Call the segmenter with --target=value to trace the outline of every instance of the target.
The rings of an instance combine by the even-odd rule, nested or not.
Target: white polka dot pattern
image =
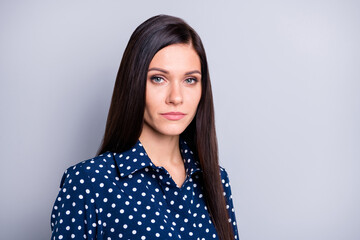
[[[185,141],[181,140],[180,147],[187,175],[186,180],[179,189],[167,171],[162,167],[155,166],[148,157],[139,140],[134,147],[122,153],[107,152],[96,157],[82,162],[66,170],[63,176],[59,193],[54,205],[51,218],[52,239],[147,239],[219,239],[206,207],[200,179],[201,173],[199,165]],[[239,239],[228,176],[225,169],[221,168],[221,177],[230,218],[229,219],[233,226],[235,239]]]

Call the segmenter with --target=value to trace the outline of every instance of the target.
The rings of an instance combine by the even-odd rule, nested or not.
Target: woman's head
[[[147,20],[136,28],[129,41],[124,53],[119,69],[115,85],[104,138],[101,152],[108,150],[124,150],[131,147],[138,139],[142,131],[144,120],[144,112],[146,115],[146,87],[148,76],[149,66],[155,55],[170,46],[190,46],[197,55],[200,63],[200,69],[201,79],[199,79],[201,94],[198,104],[198,112],[199,117],[206,118],[207,112],[207,108],[212,108],[212,97],[205,51],[200,38],[196,32],[185,22],[179,18],[166,15],[158,15]],[[183,135],[193,146],[197,116]]]
[[[194,118],[201,96],[201,63],[198,55],[191,44],[176,43],[165,47],[156,53],[149,65],[146,83],[146,101],[144,115],[144,123],[140,139],[147,138],[152,138],[166,136],[178,136],[187,128]]]

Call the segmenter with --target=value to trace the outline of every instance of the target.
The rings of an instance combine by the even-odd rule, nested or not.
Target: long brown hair
[[[213,99],[205,50],[198,34],[182,19],[166,15],[158,15],[149,19],[136,28],[129,41],[124,53],[117,75],[106,125],[103,141],[97,155],[107,151],[120,152],[127,150],[135,144],[139,138],[141,133],[144,119],[146,80],[149,65],[153,57],[160,49],[173,44],[182,43],[191,44],[200,57],[202,77],[201,81],[202,87],[202,93],[196,115],[190,124],[180,136],[188,143],[198,158],[202,169],[202,179],[206,204],[215,227],[221,240],[227,240],[234,239],[232,227],[228,220],[228,215],[220,175],[217,140],[215,128]]]

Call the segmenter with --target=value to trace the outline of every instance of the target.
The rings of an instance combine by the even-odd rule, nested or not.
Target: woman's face
[[[143,131],[150,133],[171,136],[178,135],[183,132],[193,119],[196,113],[198,104],[201,97],[201,65],[199,56],[190,44],[174,44],[164,48],[157,52],[150,63],[147,76],[146,93],[146,103],[144,115],[144,122]]]

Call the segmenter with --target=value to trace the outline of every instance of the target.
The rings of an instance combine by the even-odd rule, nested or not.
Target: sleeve
[[[221,167],[220,169],[221,171],[221,178],[224,190],[224,194],[226,201],[226,207],[228,210],[229,218],[229,222],[231,222],[233,228],[234,234],[235,239],[239,239],[237,225],[233,203],[231,188],[229,178],[227,173],[225,169]]]
[[[52,240],[63,239],[96,239],[96,235],[100,233],[97,227],[97,219],[95,203],[95,193],[92,191],[90,178],[84,172],[82,166],[75,166],[66,170],[62,178],[59,192],[54,204],[51,217]]]

